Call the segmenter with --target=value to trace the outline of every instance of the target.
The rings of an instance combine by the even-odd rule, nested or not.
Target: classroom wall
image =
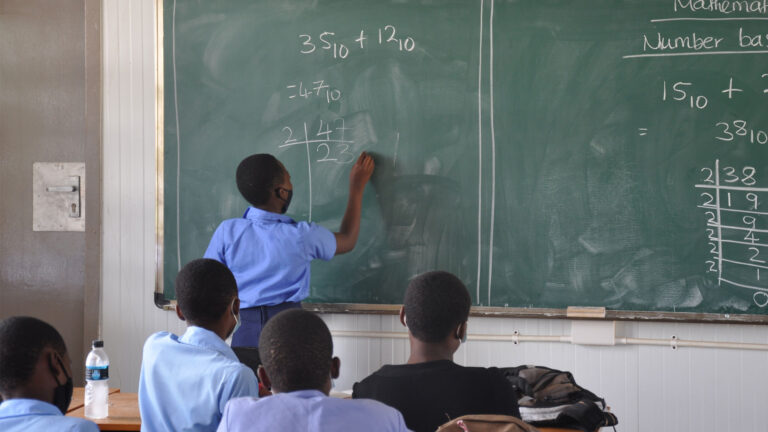
[[[55,326],[63,336],[72,358],[75,383],[82,382],[84,357],[90,341],[96,337],[98,326],[100,269],[100,135],[100,41],[101,6],[99,0],[60,0],[53,8],[48,0],[0,0],[0,204],[0,319],[13,315],[31,315],[45,320]],[[86,232],[32,232],[32,168],[34,162],[86,162]]]
[[[104,179],[103,291],[104,333],[113,368],[114,384],[126,391],[136,391],[142,341],[154,331],[167,330],[180,333],[185,329],[173,313],[157,310],[152,301],[155,261],[155,127],[154,0],[112,0],[104,2],[103,41],[104,75],[104,171],[109,174]],[[619,431],[765,431],[764,407],[768,404],[768,353],[728,350],[642,346],[588,347],[557,343],[469,342],[459,350],[455,358],[460,364],[484,366],[497,365],[541,364],[572,371],[578,382],[605,398],[620,418]],[[403,339],[336,338],[335,353],[342,358],[342,376],[336,383],[336,390],[345,389],[383,364],[404,362],[408,354],[407,342]],[[674,335],[682,339],[768,343],[768,328],[756,326],[650,323],[628,323],[620,327],[624,337],[669,338]],[[566,335],[570,333],[570,322],[563,320],[472,318],[469,325],[470,333],[491,334],[510,334],[516,330],[526,335]],[[394,316],[351,315],[324,315],[332,330],[403,331]]]

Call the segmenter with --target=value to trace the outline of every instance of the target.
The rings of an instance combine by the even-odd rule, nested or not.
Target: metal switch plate
[[[33,163],[33,231],[85,231],[85,216],[82,209],[85,204],[85,163]]]

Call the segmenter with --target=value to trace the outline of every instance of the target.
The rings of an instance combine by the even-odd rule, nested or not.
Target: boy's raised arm
[[[374,170],[374,160],[368,153],[362,152],[352,168],[350,174],[350,188],[348,201],[339,232],[334,233],[337,245],[336,250],[336,255],[342,254],[351,251],[354,247],[358,237],[360,225],[362,198],[364,189]]]

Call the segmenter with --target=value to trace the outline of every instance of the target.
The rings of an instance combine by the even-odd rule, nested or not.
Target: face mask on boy
[[[282,214],[286,213],[292,199],[293,191],[288,189],[282,188],[277,188],[275,191],[277,195],[278,199],[283,200],[284,204],[281,210]],[[287,193],[287,197],[288,198],[284,199],[280,196],[280,191],[281,189],[285,190]]]
[[[58,362],[65,374],[66,380],[63,384],[59,384],[58,378],[54,376],[58,386],[54,389],[53,404],[65,415],[71,402],[73,393],[73,382],[72,377],[68,375],[61,358],[57,357]]]

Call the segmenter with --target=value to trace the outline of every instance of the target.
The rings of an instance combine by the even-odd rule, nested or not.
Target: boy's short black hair
[[[424,342],[432,343],[444,341],[456,328],[460,324],[467,321],[469,315],[471,300],[465,285],[453,274],[443,271],[435,271],[422,274],[412,279],[406,291],[404,301],[404,308],[408,328],[415,338]]]
[[[321,389],[329,378],[333,351],[332,337],[328,328],[321,318],[311,312],[300,309],[290,309],[279,313],[267,322],[260,336],[259,352],[263,364],[274,388],[282,392],[286,392],[309,389]]]
[[[5,393],[27,383],[33,374],[42,351],[47,347],[51,347],[63,357],[66,353],[66,346],[59,332],[52,326],[36,318],[24,316],[16,316],[0,321],[0,392]]]
[[[268,201],[275,188],[283,181],[284,174],[284,169],[278,160],[273,156],[269,154],[254,154],[243,159],[238,166],[236,173],[236,181],[238,189],[245,200],[249,202],[252,206],[259,207],[265,205]]]
[[[194,260],[185,265],[177,275],[175,285],[178,304],[186,320],[192,324],[205,326],[213,324],[219,320],[238,293],[236,281],[230,270],[222,263],[216,260],[203,258]]]

